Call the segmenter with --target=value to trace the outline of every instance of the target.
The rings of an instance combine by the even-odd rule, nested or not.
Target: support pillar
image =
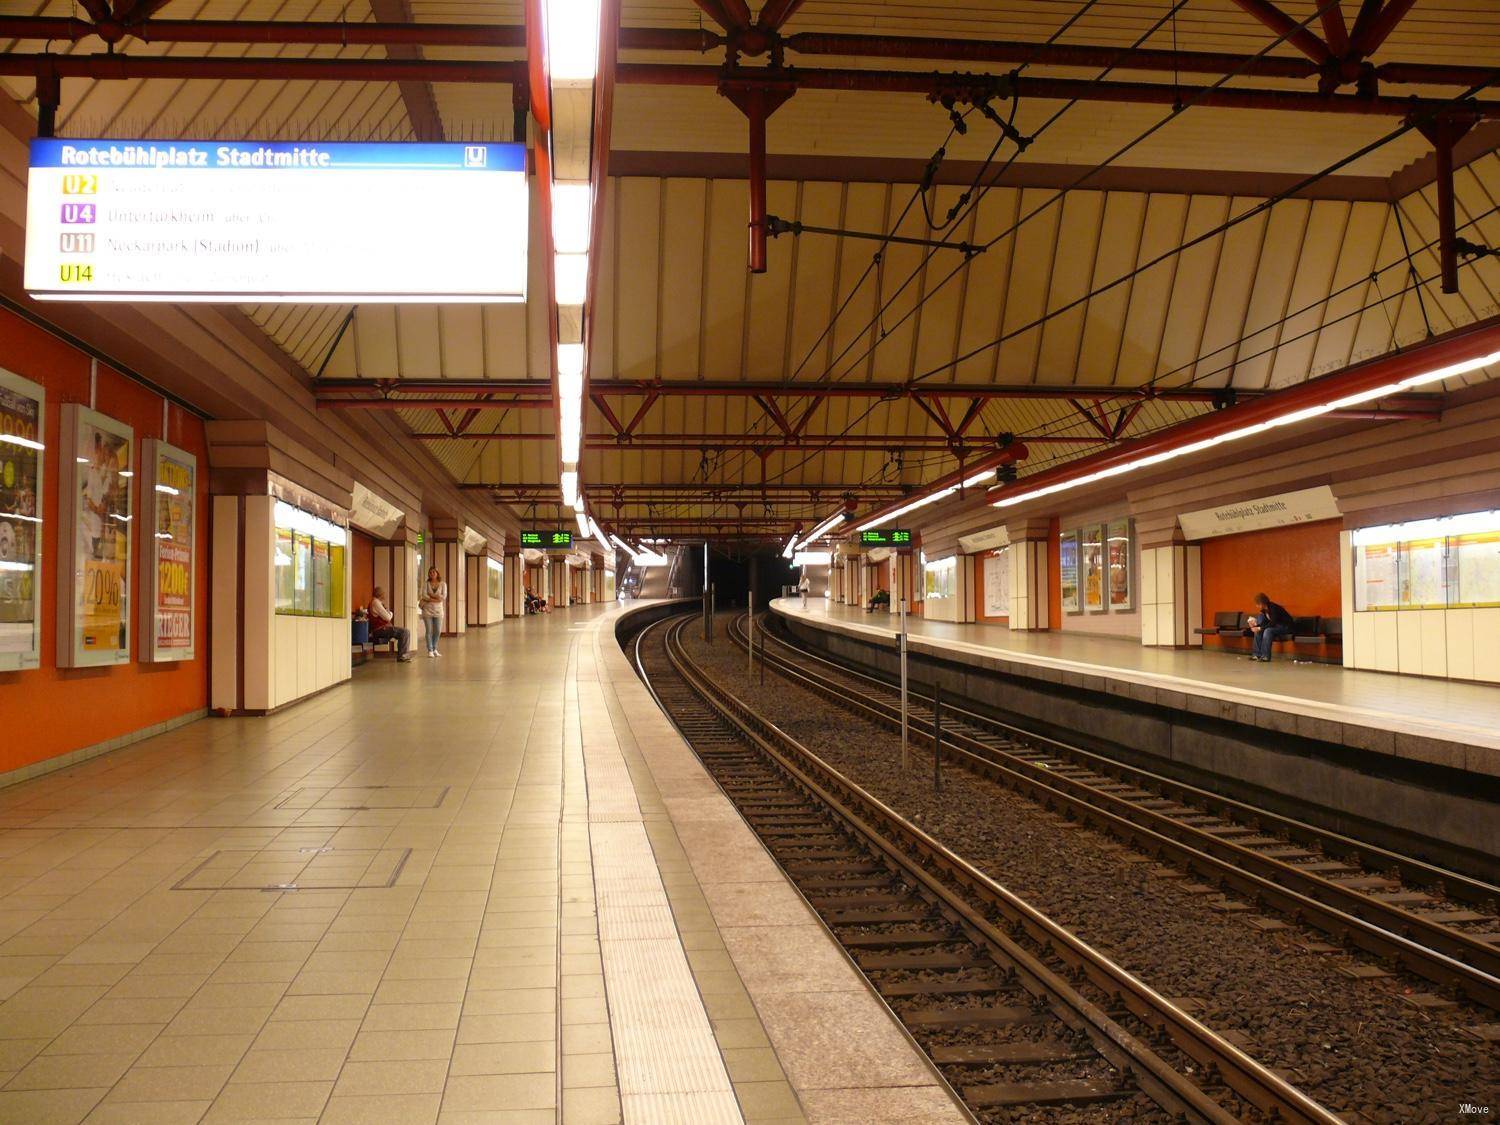
[[[1201,647],[1203,638],[1195,632],[1202,619],[1201,590],[1201,552],[1197,545],[1179,541],[1149,545],[1143,541],[1140,554],[1141,582],[1141,644],[1150,647]]]
[[[1046,520],[1027,520],[1009,524],[1008,531],[1012,553],[1011,576],[1011,594],[1009,628],[1015,631],[1044,631],[1050,629],[1051,571],[1051,535],[1050,522]]]
[[[503,615],[509,617],[518,617],[524,615],[524,563],[518,551],[509,550],[502,556],[503,574]]]
[[[1456,243],[1456,215],[1454,185],[1454,147],[1478,121],[1472,113],[1448,113],[1432,119],[1417,122],[1416,127],[1434,147],[1439,238],[1439,250],[1442,292],[1455,295],[1459,289],[1457,272],[1458,254]]]
[[[448,597],[445,605],[441,633],[447,636],[462,635],[467,629],[467,560],[469,552],[465,549],[465,528],[447,517],[434,517],[432,524],[433,540],[426,565],[437,567],[448,587]],[[419,576],[418,593],[425,587],[426,573]]]

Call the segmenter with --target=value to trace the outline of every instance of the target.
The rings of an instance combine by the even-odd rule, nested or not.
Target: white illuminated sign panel
[[[524,145],[512,144],[380,143],[238,143],[38,139],[31,141],[24,282],[28,292],[41,299],[245,302],[500,302],[525,300],[528,205]]]

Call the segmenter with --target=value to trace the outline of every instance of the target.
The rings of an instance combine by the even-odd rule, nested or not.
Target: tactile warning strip
[[[595,823],[590,829],[600,940],[624,1120],[659,1122],[660,1095],[691,1095],[695,1122],[739,1122],[743,1120],[710,1023],[677,932],[643,823]]]

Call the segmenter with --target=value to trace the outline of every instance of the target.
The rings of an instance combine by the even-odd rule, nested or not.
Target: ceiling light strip
[[[995,508],[1011,507],[1280,429],[1391,395],[1420,389],[1488,367],[1500,365],[1500,316],[1413,346],[1405,352],[1391,354],[1204,417],[1179,424],[1152,437],[1141,439],[1037,475],[991,501]]]

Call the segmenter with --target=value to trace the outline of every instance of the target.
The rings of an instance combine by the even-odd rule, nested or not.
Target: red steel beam
[[[945,450],[952,446],[974,453],[990,447],[985,439],[954,443],[943,435],[849,435],[833,434],[805,435],[796,439],[767,435],[721,433],[663,434],[637,435],[627,440],[603,438],[586,440],[584,447],[591,451],[671,451],[686,452],[740,450],[755,450],[816,452],[821,450],[880,452],[894,450]],[[417,432],[409,436],[420,441],[448,440],[510,442],[555,441],[555,434],[548,432],[467,433],[456,438],[444,432]],[[1069,444],[1074,445],[1096,443],[1100,439],[1086,436],[1045,435],[1027,439],[1033,443]]]
[[[1334,61],[1334,56],[1327,45],[1308,29],[1266,0],[1233,0],[1239,7],[1258,20],[1289,44],[1296,47],[1316,63],[1322,65]],[[1336,4],[1339,0],[1320,0],[1326,4]]]
[[[1500,316],[1494,316],[1414,345],[1410,347],[1274,393],[1264,398],[1169,427],[1146,437],[1131,440],[991,491],[991,501],[1075,480],[1137,461],[1141,458],[1178,449],[1349,396],[1376,389],[1407,378],[1480,357],[1500,349]]]
[[[1370,19],[1357,29],[1351,45],[1359,54],[1367,56],[1375,52],[1415,4],[1415,0],[1386,0],[1385,5]]]
[[[1257,88],[1184,86],[1164,83],[1083,80],[1040,77],[933,73],[929,72],[798,68],[779,72],[799,89],[912,93],[929,96],[946,91],[963,91],[1006,86],[1022,96],[1059,101],[1073,100],[1166,105],[1191,104],[1221,108],[1402,117],[1435,114],[1449,107],[1449,101],[1385,96],[1329,95]],[[718,67],[646,63],[620,64],[616,81],[625,84],[718,87],[727,77]],[[1500,102],[1473,102],[1472,106],[1482,118],[1500,118]],[[766,68],[739,68],[734,77],[744,75],[750,80]]]
[[[68,55],[0,53],[0,75],[22,77],[54,74],[59,77],[110,80],[163,78],[167,79],[357,81],[417,81],[480,84],[513,84],[526,78],[526,62],[386,59],[247,57],[208,56],[188,57],[112,54],[82,54]]]
[[[855,58],[894,58],[1052,66],[1144,72],[1303,79],[1320,76],[1320,67],[1306,59],[1277,56],[1254,57],[1226,53],[1139,49],[1127,51],[1114,46],[1037,43],[887,35],[797,33],[780,38],[785,49],[804,55]],[[65,17],[0,17],[0,39],[77,42],[96,35],[110,43],[129,37],[156,43],[209,43],[446,46],[521,50],[526,46],[524,27],[483,24],[423,23],[406,25],[375,22],[214,20],[150,20],[143,24],[99,23]],[[726,37],[705,29],[621,28],[618,41],[622,50],[704,53],[726,45]],[[1473,86],[1486,80],[1493,71],[1476,66],[1391,62],[1377,65],[1374,72],[1381,81],[1402,84]],[[735,44],[744,53],[751,53],[744,43]]]
[[[1095,384],[1049,384],[861,382],[793,383],[762,381],[664,379],[647,381],[594,379],[590,383],[590,395],[685,397],[848,398],[923,399],[1070,399],[1119,402],[1152,400],[1213,403],[1253,400],[1275,392],[1204,387],[1117,387]],[[533,395],[549,403],[553,392],[550,384],[539,380],[473,380],[412,378],[389,380],[365,379],[325,379],[316,384],[319,405],[336,406],[349,400],[336,396],[361,394],[374,390],[394,396],[399,392],[422,392]],[[1386,400],[1387,406],[1418,411],[1438,408],[1442,396],[1430,394],[1406,394]],[[395,397],[380,400],[394,403],[394,410],[407,400]],[[490,402],[477,404],[497,408],[515,403]],[[463,403],[465,399],[455,398],[448,404]]]

